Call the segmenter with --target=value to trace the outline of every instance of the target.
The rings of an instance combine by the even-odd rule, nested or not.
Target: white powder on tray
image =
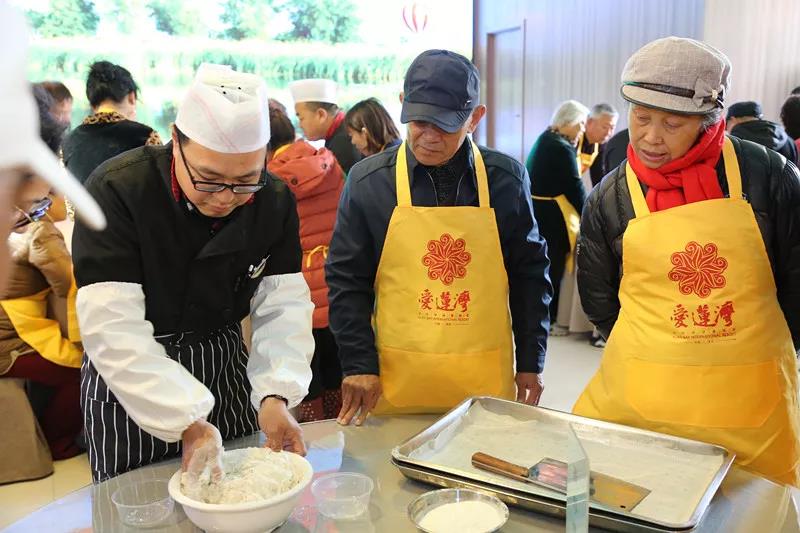
[[[211,481],[210,472],[206,471],[197,479],[184,472],[181,477],[181,490],[188,497],[200,502],[216,504],[226,504],[261,501],[289,491],[301,481],[302,474],[288,452],[275,452],[267,448],[256,448],[252,447],[223,452],[222,460],[225,477],[217,483]]]
[[[447,533],[456,531],[460,533],[485,533],[493,531],[502,525],[503,517],[492,505],[482,501],[461,501],[459,502],[449,503],[438,506],[427,512],[420,521],[420,526],[426,530],[435,533]]]

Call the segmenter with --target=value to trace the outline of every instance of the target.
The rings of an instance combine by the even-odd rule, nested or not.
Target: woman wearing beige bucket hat
[[[578,278],[583,308],[608,340],[601,367],[573,408],[577,414],[723,445],[736,453],[739,464],[776,481],[797,485],[799,460],[796,350],[800,343],[800,174],[795,166],[776,153],[749,142],[727,137],[721,108],[729,86],[730,62],[726,56],[706,43],[671,36],[645,45],[628,60],[622,75],[622,96],[630,103],[628,159],[594,190],[583,213],[578,256]]]

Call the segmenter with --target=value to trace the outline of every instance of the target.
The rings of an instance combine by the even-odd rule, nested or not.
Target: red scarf
[[[339,111],[335,117],[333,122],[327,132],[325,136],[326,141],[330,139],[343,122],[345,118],[345,112]]]
[[[648,168],[637,157],[630,144],[627,149],[628,160],[640,181],[649,187],[646,198],[651,213],[695,202],[724,197],[719,183],[715,167],[720,157],[725,135],[725,121],[721,120],[702,134],[696,144],[683,156],[667,163],[657,169]]]

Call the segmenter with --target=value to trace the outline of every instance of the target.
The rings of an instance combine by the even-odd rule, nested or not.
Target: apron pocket
[[[663,423],[688,426],[722,428],[757,428],[763,425],[776,408],[781,397],[776,361],[739,365],[693,366],[657,363],[638,359],[630,359],[625,364],[625,396],[628,403],[644,419]]]
[[[387,347],[379,347],[380,374],[383,394],[379,407],[388,412],[400,410],[406,412],[443,412],[453,407],[469,396],[502,396],[508,388],[507,380],[513,382],[513,375],[504,376],[503,368],[508,368],[508,364],[503,364],[500,349],[469,353],[437,353],[413,352]]]

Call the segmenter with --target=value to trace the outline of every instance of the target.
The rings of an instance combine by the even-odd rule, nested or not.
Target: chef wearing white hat
[[[310,362],[314,345],[311,331],[313,304],[301,271],[301,251],[295,200],[285,185],[265,171],[266,147],[270,136],[266,89],[262,79],[218,65],[201,66],[179,109],[170,146],[136,148],[101,165],[87,181],[87,187],[107,213],[110,222],[105,232],[93,233],[78,223],[72,243],[78,289],[77,306],[86,355],[82,369],[82,395],[93,479],[99,481],[183,451],[184,469],[197,448],[264,430],[269,447],[305,453],[301,430],[288,411],[305,397],[311,378]],[[249,315],[253,323],[252,354],[245,349],[240,321]]]
[[[332,151],[346,175],[354,164],[360,160],[362,156],[352,143],[346,129],[344,122],[345,114],[337,105],[337,85],[335,81],[324,79],[306,79],[290,82],[289,88],[295,103],[295,111],[301,128],[306,138],[312,141],[325,139],[325,147]]]

